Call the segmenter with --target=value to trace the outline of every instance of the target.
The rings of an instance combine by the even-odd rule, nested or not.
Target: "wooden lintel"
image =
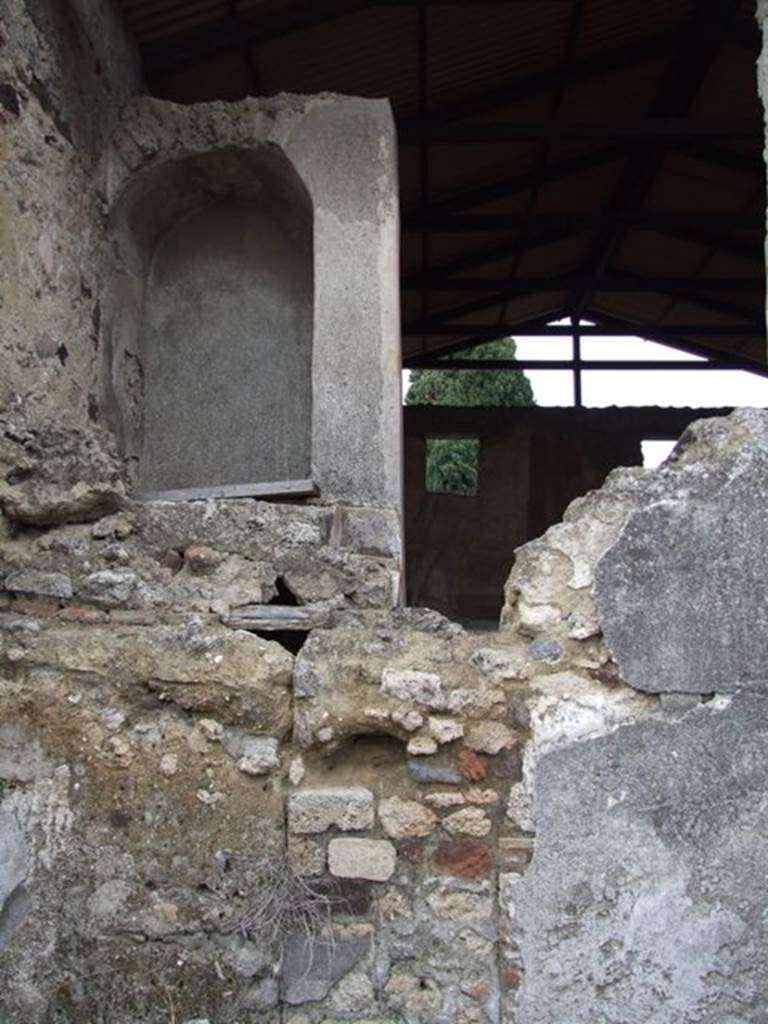
[[[256,498],[309,497],[318,493],[317,487],[311,479],[283,481],[191,488],[172,490],[140,492],[132,495],[133,499],[140,502],[159,501],[168,501],[173,502],[211,499]]]
[[[233,609],[225,620],[226,625],[233,628],[257,632],[290,631],[305,631],[329,625],[330,615],[328,609],[311,606],[302,606],[267,604],[258,604],[241,606]]]

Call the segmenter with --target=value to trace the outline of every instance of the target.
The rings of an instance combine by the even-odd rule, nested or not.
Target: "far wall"
[[[599,486],[616,466],[642,465],[642,440],[677,438],[692,420],[726,413],[730,410],[655,409],[466,409],[408,406],[404,411],[405,451],[405,520],[408,605],[431,607],[471,627],[496,627],[503,599],[503,586],[513,563],[515,549],[559,521],[570,501]],[[425,485],[426,440],[431,437],[471,437],[480,440],[478,495],[472,497],[427,493]]]

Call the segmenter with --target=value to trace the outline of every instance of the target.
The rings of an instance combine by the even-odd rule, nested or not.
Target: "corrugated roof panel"
[[[491,81],[495,84],[517,80],[535,71],[556,67],[562,58],[571,3],[560,0],[531,1],[495,6],[475,5],[438,6],[429,14],[428,52],[429,56],[428,75],[430,109],[439,109],[484,90]]]
[[[646,0],[642,3],[633,3],[614,0],[587,0],[574,53],[577,58],[582,58],[605,49],[635,45],[639,40],[674,32],[686,19],[691,17],[695,9],[694,0]]]
[[[412,13],[407,7],[364,11],[273,40],[258,47],[257,61],[267,91],[319,92],[330,91],[376,98],[388,97],[400,115],[415,111],[415,95],[418,65]]]
[[[186,0],[182,3],[177,0],[161,0],[157,3],[139,3],[127,16],[128,27],[141,42],[147,41],[164,36],[170,36],[226,18],[229,14],[227,0]]]
[[[494,3],[456,2],[427,8],[427,112],[456,122],[477,125],[550,120],[604,120],[610,124],[645,116],[669,68],[673,47],[685,61],[685,44],[696,30],[693,0],[587,0],[569,53],[574,0],[519,0]],[[292,31],[293,17],[317,19],[323,7],[290,0],[238,0],[236,7],[249,34],[250,60],[244,46],[205,56],[206,40],[232,14],[229,0],[121,0],[127,22],[140,42],[154,41],[172,64],[175,46],[195,40],[195,59],[152,80],[154,92],[183,102],[238,97],[259,88],[263,93],[333,91],[391,99],[398,120],[412,119],[420,112],[419,15],[414,4],[390,7],[360,3],[359,10],[330,17],[324,23]],[[665,276],[758,276],[763,274],[762,241],[764,178],[761,150],[762,109],[757,99],[754,74],[757,34],[751,30],[753,0],[740,0],[739,39],[725,38],[690,112],[696,118],[752,118],[755,140],[669,141],[668,151],[646,193],[628,198],[633,208],[703,212],[752,209],[756,223],[753,231],[693,232],[689,237],[629,227],[605,267]],[[623,204],[616,186],[647,146],[607,139],[467,143],[429,146],[429,200],[433,203],[575,160],[578,171],[551,182],[535,182],[470,210],[476,213],[588,213]],[[600,264],[597,228],[563,235],[544,246],[525,246],[525,231],[456,233],[430,232],[428,272],[466,260],[466,275],[515,279],[582,270]],[[659,294],[602,292],[594,290],[592,310],[634,321],[691,318],[713,323],[730,307],[746,308],[762,323],[762,292],[717,293],[707,309]],[[535,293],[481,311],[471,321],[520,320],[561,307],[567,294]],[[407,211],[421,204],[421,153],[417,145],[402,145],[400,156],[401,203]],[[419,274],[423,267],[422,235],[403,233],[403,273]],[[480,295],[437,290],[427,293],[427,310],[450,309]],[[621,149],[622,158],[585,169],[581,157]],[[730,351],[746,350],[762,358],[761,339],[729,339]],[[403,306],[406,317],[420,315],[422,296],[406,291]],[[256,38],[262,25],[284,33],[262,42]],[[601,55],[613,55],[602,70]]]

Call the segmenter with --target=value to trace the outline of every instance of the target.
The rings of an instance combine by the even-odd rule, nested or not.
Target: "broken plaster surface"
[[[647,692],[709,693],[768,688],[768,581],[765,574],[768,546],[765,527],[768,498],[768,450],[755,442],[727,450],[715,465],[703,462],[666,471],[671,488],[661,495],[655,487],[627,520],[617,541],[599,563],[596,576],[596,594],[602,630],[625,681]],[[685,484],[684,492],[677,493],[675,477]]]
[[[761,1021],[768,996],[768,974],[762,953],[766,940],[763,875],[768,821],[764,752],[768,731],[765,697],[742,694],[701,704],[676,722],[652,718],[624,725],[604,736],[543,752],[536,764],[537,841],[533,861],[522,881],[511,890],[509,910],[526,973],[513,1020],[533,1024],[623,1024]]]

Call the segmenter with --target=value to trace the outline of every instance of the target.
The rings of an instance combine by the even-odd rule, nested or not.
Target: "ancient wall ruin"
[[[764,513],[768,475],[768,415],[753,410],[695,424],[660,470],[616,469],[603,486],[572,503],[562,521],[518,551],[498,633],[474,634],[428,609],[400,607],[400,530],[392,467],[399,448],[373,431],[347,437],[339,420],[323,426],[328,459],[319,497],[286,503],[245,498],[173,502],[136,500],[123,437],[110,434],[97,396],[99,360],[91,338],[97,295],[110,294],[104,266],[87,262],[109,234],[103,160],[86,157],[90,143],[40,102],[41,73],[77,82],[72,62],[52,49],[52,29],[21,18],[24,29],[2,53],[4,122],[16,177],[1,172],[21,261],[4,264],[9,332],[2,342],[9,369],[0,425],[0,1013],[3,1024],[332,1024],[587,1024],[732,1024],[763,1021],[768,995],[763,875],[766,854]],[[346,220],[316,203],[314,207],[314,288],[335,293],[346,265],[317,249],[318,237],[352,257],[371,224],[353,204]],[[324,328],[313,335],[313,362],[337,343],[343,350],[328,385],[349,390],[359,333],[335,333],[332,301]],[[244,131],[253,120],[289,124],[291,101],[220,108],[226,130]],[[66,358],[42,354],[38,339],[70,310]],[[322,98],[300,115],[342,122],[366,108]],[[182,116],[166,105],[137,101],[121,128],[146,121]],[[68,226],[53,249],[57,284],[40,288],[53,216]],[[121,139],[137,163],[120,171],[127,179],[151,156],[106,125],[96,147],[110,154],[108,137]],[[384,345],[368,383],[395,375],[394,354]],[[397,384],[389,382],[372,417],[384,430]],[[373,247],[388,281],[395,252],[379,239]],[[94,282],[67,271],[74,251]],[[391,302],[361,310],[389,322]],[[344,161],[360,143],[353,116]],[[96,333],[114,330],[116,310],[110,309]]]
[[[1,752],[2,1011],[8,1021],[93,1021],[109,1006],[112,1020],[292,1021],[508,1021],[609,1020],[760,1020],[768,990],[762,970],[762,847],[765,834],[762,585],[768,417],[756,412],[700,422],[688,432],[672,461],[658,471],[616,470],[603,488],[574,503],[562,523],[519,551],[498,634],[473,634],[428,610],[391,608],[397,563],[391,552],[371,550],[368,513],[256,502],[135,503],[124,497],[109,457],[79,432],[58,437],[5,421]],[[306,639],[296,654],[270,639],[263,604],[287,590],[296,596]],[[283,900],[277,927],[264,918],[265,887]]]
[[[96,0],[78,0],[67,6],[48,0],[35,3],[7,0],[1,12],[3,43],[0,47],[0,119],[3,153],[0,165],[0,292],[2,296],[2,374],[0,378],[0,407],[25,405],[60,413],[81,425],[98,416],[96,377],[102,314],[104,217],[95,183],[96,166],[126,101],[142,89],[137,57],[111,7]]]

